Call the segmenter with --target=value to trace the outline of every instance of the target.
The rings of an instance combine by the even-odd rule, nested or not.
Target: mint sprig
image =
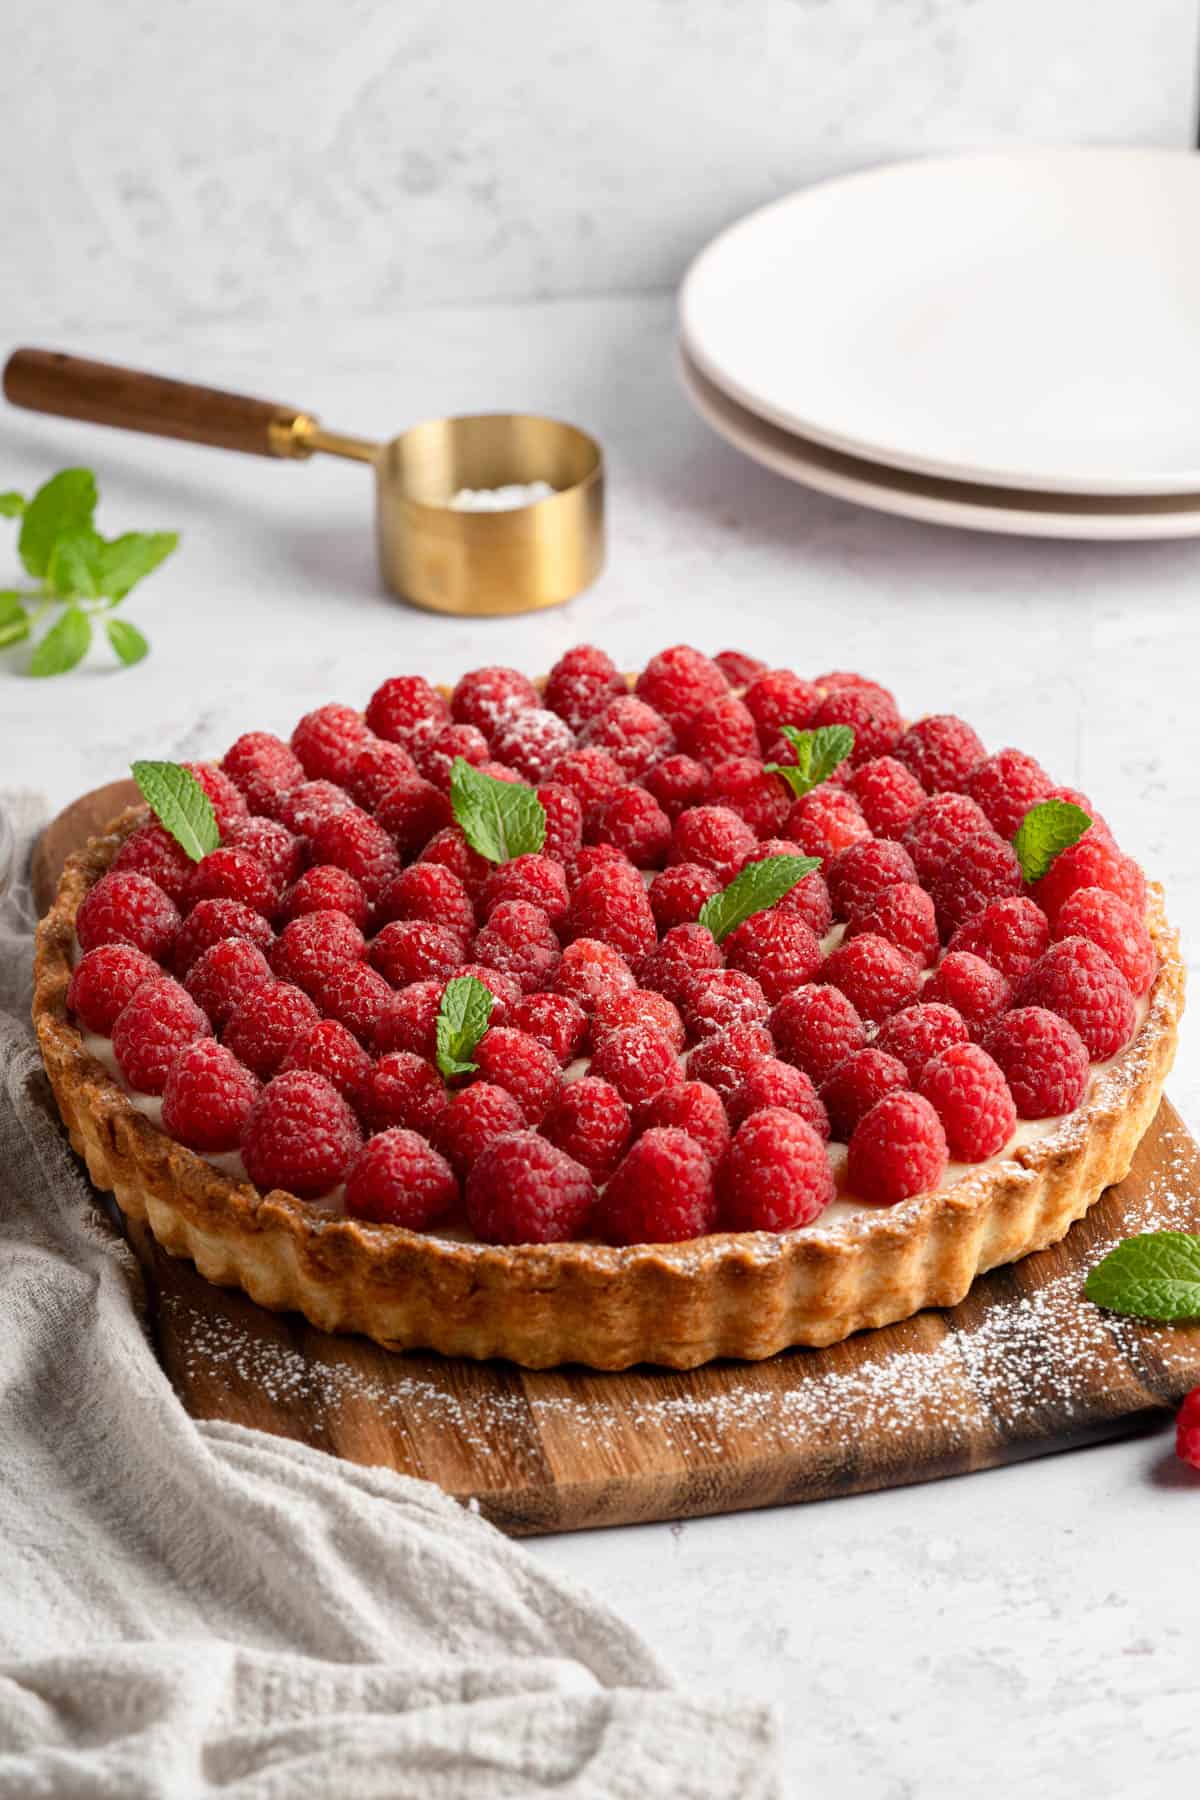
[[[436,1021],[435,1037],[437,1066],[446,1079],[472,1073],[479,1067],[472,1054],[488,1027],[495,999],[485,984],[472,975],[450,978],[444,989]]]
[[[500,780],[476,768],[461,757],[455,757],[451,770],[451,801],[454,817],[471,847],[488,860],[499,864],[542,849],[546,837],[546,813],[534,790],[522,784]]]
[[[175,532],[128,533],[106,540],[93,526],[98,493],[94,474],[85,468],[59,471],[29,499],[14,490],[0,494],[0,517],[19,519],[18,553],[28,575],[40,585],[0,591],[0,650],[34,636],[39,625],[58,606],[65,608],[37,640],[27,669],[32,676],[45,677],[66,673],[82,661],[92,643],[94,622],[103,617],[107,640],[121,666],[139,662],[149,651],[147,640],[137,628],[110,616],[138,582],[157,568],[178,545]]]
[[[1074,803],[1055,800],[1036,803],[1027,810],[1012,840],[1022,875],[1026,882],[1032,884],[1044,876],[1057,856],[1080,839],[1093,823],[1090,816]]]
[[[189,769],[171,762],[139,760],[130,765],[139,789],[160,822],[193,861],[198,861],[220,844],[220,833],[212,803],[204,789]]]
[[[796,797],[802,797],[829,777],[854,749],[854,731],[850,726],[835,724],[802,731],[792,726],[782,726],[781,733],[793,750],[795,761],[791,764],[767,763],[766,769],[783,777]]]
[[[1087,1298],[1110,1311],[1168,1322],[1200,1319],[1200,1235],[1163,1231],[1136,1235],[1119,1244],[1090,1274],[1084,1287]]]
[[[718,943],[753,915],[773,905],[810,873],[819,868],[821,859],[807,856],[780,855],[765,858],[744,868],[722,891],[706,900],[699,914],[699,923],[710,931]]]

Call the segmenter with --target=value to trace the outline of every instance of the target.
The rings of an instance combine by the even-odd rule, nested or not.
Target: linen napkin
[[[216,1794],[241,1800],[343,1794],[465,1800],[519,1796],[765,1800],[777,1792],[772,1718],[762,1707],[680,1694],[637,1635],[597,1601],[546,1572],[519,1548],[431,1486],[233,1425],[190,1420],[160,1370],[142,1326],[137,1265],[95,1208],[93,1193],[60,1128],[29,1024],[32,910],[22,882],[0,902],[0,1795],[126,1800]],[[26,797],[8,796],[23,871],[40,809]]]

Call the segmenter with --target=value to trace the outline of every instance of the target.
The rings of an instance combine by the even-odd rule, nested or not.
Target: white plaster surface
[[[68,461],[98,468],[104,528],[179,527],[183,548],[127,607],[153,640],[152,657],[131,672],[96,665],[45,684],[19,678],[20,650],[0,656],[0,782],[36,780],[54,804],[124,772],[133,755],[217,755],[243,728],[287,728],[307,706],[332,697],[361,702],[384,674],[412,669],[448,678],[484,660],[543,670],[573,640],[597,639],[630,666],[680,637],[712,650],[739,644],[806,671],[857,666],[893,685],[909,714],[951,706],[969,717],[992,747],[1015,741],[1093,796],[1123,842],[1166,882],[1171,910],[1195,944],[1200,923],[1200,706],[1200,544],[1101,547],[967,536],[874,515],[802,491],[742,460],[690,415],[671,374],[672,307],[665,298],[608,298],[261,326],[249,320],[80,333],[75,348],[308,403],[334,425],[379,434],[429,413],[511,406],[556,412],[596,430],[609,452],[611,556],[600,583],[566,610],[510,620],[458,622],[411,610],[382,595],[373,569],[370,476],[334,461],[287,466],[0,411],[0,486],[31,483]],[[742,1690],[774,1698],[783,1724],[790,1794],[872,1800],[1153,1795],[1195,1791],[1200,1658],[1195,1572],[1200,1486],[1169,1459],[1162,1435],[940,1484],[791,1510],[539,1541],[531,1552],[605,1593],[697,1691]],[[1200,1039],[1186,1029],[1172,1095],[1200,1128]],[[8,310],[5,335],[26,334],[32,319]]]

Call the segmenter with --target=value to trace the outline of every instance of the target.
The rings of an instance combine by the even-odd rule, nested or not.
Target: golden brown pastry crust
[[[261,1194],[180,1145],[144,1116],[87,1048],[66,1007],[77,906],[145,812],[134,808],[67,863],[54,905],[37,932],[33,1016],[50,1082],[71,1139],[97,1186],[112,1191],[127,1216],[145,1220],[164,1249],[192,1259],[209,1281],[239,1287],[267,1308],[298,1311],[323,1330],[363,1333],[388,1348],[426,1348],[474,1358],[503,1357],[534,1369],[572,1361],[607,1370],[644,1362],[685,1369],[718,1357],[761,1359],[792,1345],[827,1346],[860,1329],[898,1321],[925,1307],[957,1304],[977,1274],[1058,1241],[1108,1185],[1122,1179],[1156,1110],[1174,1054],[1185,983],[1176,934],[1166,923],[1160,888],[1151,887],[1150,926],[1162,962],[1134,1042],[1098,1074],[1083,1106],[1039,1138],[930,1195],[790,1233],[719,1234],[682,1244],[615,1248],[591,1242],[509,1247],[455,1241],[325,1213],[282,1191]]]

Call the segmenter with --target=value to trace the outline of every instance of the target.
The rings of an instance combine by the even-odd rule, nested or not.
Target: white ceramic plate
[[[816,185],[757,211],[719,236],[692,265],[681,291],[681,335],[695,366],[742,405],[790,431],[859,457],[946,478],[1072,493],[1136,495],[1200,491],[1200,156],[1187,152],[1093,148],[971,155],[896,164]]]
[[[684,388],[698,412],[719,435],[759,463],[792,480],[848,501],[933,524],[1015,535],[1112,541],[1200,536],[1200,493],[1187,497],[1106,498],[1044,494],[942,480],[875,465],[790,434],[741,407],[705,378],[680,348],[679,369]]]

